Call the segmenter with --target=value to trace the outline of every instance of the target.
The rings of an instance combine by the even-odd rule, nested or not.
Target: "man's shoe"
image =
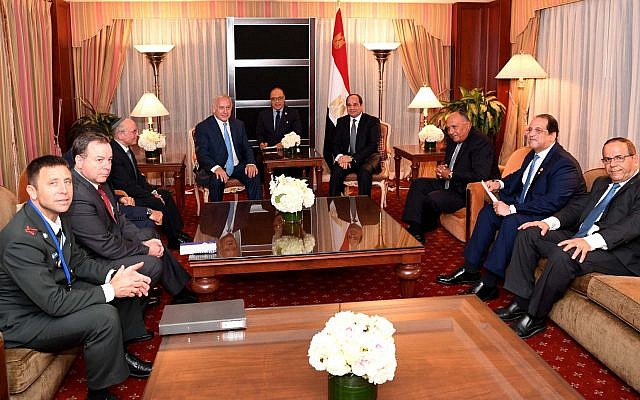
[[[182,304],[197,303],[198,299],[196,295],[188,290],[189,289],[185,288],[183,290],[173,297],[173,304]]]
[[[160,298],[162,293],[162,289],[158,286],[154,286],[154,287],[150,289],[148,293],[149,297],[155,297]]]
[[[546,330],[546,318],[535,318],[528,314],[524,314],[521,318],[517,320],[511,325],[511,329],[515,331],[520,338],[525,339],[529,338],[537,334]]]
[[[414,238],[422,244],[424,245],[425,241],[424,236],[424,230],[420,227],[410,224],[406,229]]]
[[[481,281],[464,293],[469,294],[474,294],[478,297],[483,301],[487,301],[495,299],[499,297],[499,291],[497,287],[489,286],[485,283]]]
[[[127,352],[125,354],[125,359],[128,365],[130,373],[130,376],[137,378],[148,378],[151,373],[152,369],[152,363],[143,361],[131,353]]]
[[[179,231],[177,234],[177,239],[180,243],[184,243],[193,242],[193,237],[182,231]]]
[[[179,249],[180,245],[180,242],[176,239],[169,239],[168,242],[167,247],[170,249],[175,250]]]
[[[423,245],[425,244],[425,239],[423,235],[424,234],[416,233],[412,233],[412,236],[419,242]]]
[[[88,391],[87,400],[117,400],[117,397],[112,393],[111,393],[106,389],[101,389],[99,390],[90,390]]]
[[[151,340],[154,336],[154,332],[152,331],[147,330],[146,333],[140,336],[136,337],[126,340],[125,344],[136,343]]]
[[[149,296],[143,299],[143,307],[145,308],[155,306],[159,304],[160,302],[159,297],[149,295]]]
[[[480,272],[471,273],[466,270],[465,266],[462,266],[452,273],[447,275],[440,275],[436,277],[436,282],[442,284],[446,285],[467,284],[476,284],[480,279]]]
[[[493,312],[497,315],[504,321],[512,321],[520,318],[527,313],[527,310],[520,307],[516,301],[512,301],[507,307],[502,307],[498,308]]]

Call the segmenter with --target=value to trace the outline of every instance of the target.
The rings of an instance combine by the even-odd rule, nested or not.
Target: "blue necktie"
[[[604,211],[614,196],[616,192],[620,185],[619,183],[614,183],[611,187],[606,195],[591,211],[587,216],[580,226],[579,231],[573,236],[577,238],[588,236],[586,235]]]
[[[535,166],[535,164],[539,157],[537,154],[535,154],[530,164],[528,173],[521,193],[518,200],[518,204],[520,204],[524,202],[526,195],[527,192],[529,188],[532,178],[534,174]]]
[[[223,135],[225,143],[228,156],[227,160],[225,164],[225,170],[228,176],[232,175],[234,168],[233,154],[231,142],[229,134],[226,121],[223,125]]]

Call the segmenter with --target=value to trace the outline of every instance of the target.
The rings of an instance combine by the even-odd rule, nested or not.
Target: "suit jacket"
[[[533,177],[523,203],[517,204],[518,199],[523,188],[523,175],[534,155],[533,150],[528,153],[519,169],[503,179],[504,188],[500,190],[500,199],[506,203],[514,205],[518,213],[530,215],[536,215],[545,217],[554,213],[564,207],[573,196],[586,192],[586,187],[579,163],[559,143],[555,143],[535,173]]]
[[[355,167],[366,162],[373,154],[379,154],[378,147],[380,136],[379,119],[366,113],[362,113],[357,129],[356,138],[356,151],[353,155],[349,152],[350,140],[350,127],[352,118],[348,115],[341,117],[337,121],[334,137],[333,150],[332,158],[335,159],[339,154],[350,155],[352,156]]]
[[[111,144],[113,156],[112,161],[112,168],[109,176],[108,181],[112,188],[126,191],[129,196],[136,199],[143,198],[148,198],[153,197],[151,193],[154,189],[147,181],[144,175],[142,175],[137,167],[137,162],[134,155],[135,169],[128,156],[122,147],[115,140],[111,140]]]
[[[93,287],[66,291],[67,281],[62,268],[58,262],[57,250],[44,222],[30,205],[25,204],[0,233],[0,326],[8,346],[13,347],[26,343],[38,336],[52,316],[65,316],[94,304],[103,304],[106,300],[101,288],[111,267],[90,258],[76,243],[68,217],[61,216],[63,230],[65,238],[63,249],[64,256],[71,271],[72,282],[79,280],[95,284]]]
[[[231,202],[221,202],[214,205],[219,212],[215,213],[209,212],[202,212],[199,227],[204,235],[208,238],[219,238],[225,230],[228,216],[231,210],[230,207]],[[232,217],[233,222],[232,231],[242,230],[249,225],[250,211],[251,202],[237,202],[235,209],[235,216]]]
[[[284,106],[281,112],[279,123],[276,130],[274,132],[274,126],[273,109],[270,107],[259,112],[256,127],[256,137],[259,143],[267,142],[269,146],[273,146],[281,141],[285,134],[293,131],[300,135],[302,130],[302,126],[299,114],[297,110]]]
[[[109,213],[101,197],[95,187],[75,170],[72,173],[74,190],[72,203],[68,213],[71,219],[73,231],[79,244],[83,246],[90,254],[101,258],[112,259],[117,259],[129,256],[148,254],[148,247],[141,242],[153,238],[153,231],[140,229],[127,219],[118,209],[114,206],[115,222]],[[107,184],[103,187],[112,205],[116,204],[113,193]]]
[[[493,146],[486,135],[481,134],[475,127],[472,127],[467,137],[463,143],[457,155],[455,163],[452,168],[453,176],[450,181],[449,190],[456,192],[462,196],[466,196],[466,188],[468,183],[499,177],[499,171]],[[446,137],[445,163],[451,167],[451,160],[457,144],[447,134]]]
[[[214,116],[210,116],[195,126],[195,148],[199,169],[197,175],[198,183],[207,185],[212,173],[210,172],[213,167],[217,165],[224,169],[228,156],[224,140],[223,135]],[[253,151],[249,144],[244,123],[241,121],[233,118],[229,118],[228,122],[235,151],[238,158],[239,164],[256,164]]]
[[[640,175],[636,175],[627,182],[623,187],[618,190],[596,224],[599,228],[598,232],[606,242],[608,249],[620,262],[637,275],[640,275],[640,231],[638,227],[640,223]],[[571,200],[568,205],[554,215],[560,222],[562,229],[578,232],[580,225],[595,206],[608,188],[612,180],[608,177],[598,177],[594,183],[590,193],[583,194]]]

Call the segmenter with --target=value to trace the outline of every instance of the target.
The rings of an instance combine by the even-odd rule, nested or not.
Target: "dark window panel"
[[[271,89],[276,86],[282,87],[288,99],[309,99],[309,68],[305,66],[298,66],[296,67],[237,67],[235,70],[235,78],[236,100],[267,100]]]
[[[235,25],[234,30],[235,55],[236,59],[309,59],[309,25]]]
[[[236,118],[242,120],[245,124],[247,130],[247,134],[250,141],[254,141],[256,139],[255,130],[258,114],[262,108],[236,108],[235,114]],[[289,107],[297,110],[300,115],[302,126],[302,132],[298,132],[302,139],[309,139],[309,107]]]

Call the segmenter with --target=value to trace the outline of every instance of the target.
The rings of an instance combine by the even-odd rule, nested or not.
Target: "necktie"
[[[56,237],[61,248],[62,248],[64,244],[63,237],[63,231],[62,229],[58,229],[60,230],[56,233]]]
[[[101,185],[99,185],[98,188],[98,192],[100,195],[102,199],[105,206],[113,220],[115,221],[115,216],[114,214],[113,207]]]
[[[350,154],[354,154],[356,150],[356,136],[357,134],[356,119],[352,119],[352,123],[350,131]]]
[[[457,144],[452,155],[452,157],[449,166],[450,171],[453,171],[454,166],[457,158],[457,156],[462,145],[462,143],[457,143]],[[444,187],[446,189],[448,189],[450,184],[450,180],[448,178],[445,182]]]
[[[228,156],[227,160],[225,164],[225,170],[228,176],[232,175],[234,168],[233,154],[231,142],[226,121],[223,125],[223,135],[225,143]]]
[[[280,110],[277,110],[276,113],[275,121],[274,126],[274,132],[277,132],[278,127],[280,120]]]
[[[523,188],[518,200],[518,204],[520,204],[524,202],[525,198],[531,182],[532,178],[534,174],[535,166],[536,161],[539,159],[539,155],[535,154],[529,166],[529,168],[525,182],[523,186]]]
[[[587,236],[587,234],[604,211],[614,196],[620,185],[619,183],[614,183],[610,188],[606,195],[591,211],[587,216],[580,226],[579,230],[574,237],[578,238]]]
[[[136,168],[136,164],[135,159],[130,149],[127,149],[126,152],[128,156],[132,166],[135,172]]]

